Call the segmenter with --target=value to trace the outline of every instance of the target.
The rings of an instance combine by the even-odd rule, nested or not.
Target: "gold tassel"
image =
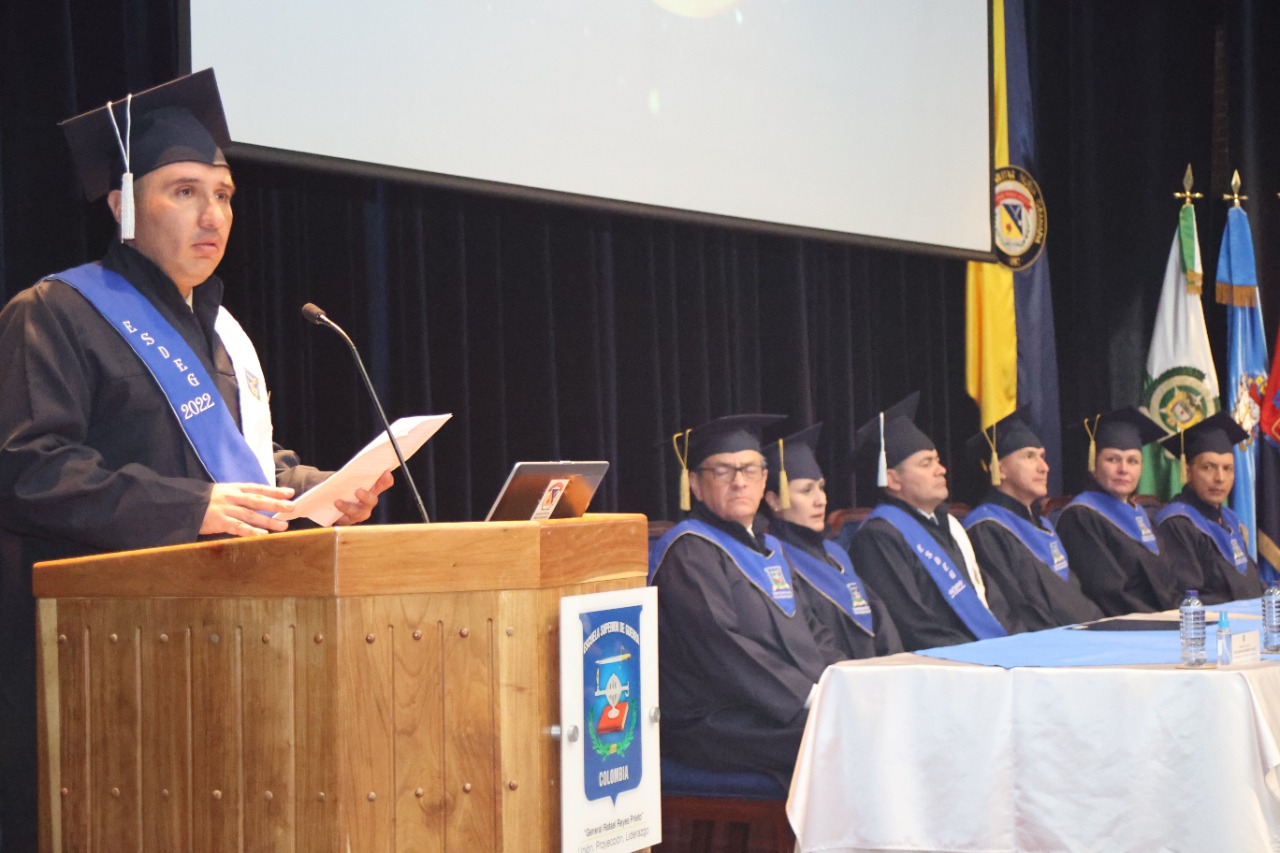
[[[1087,417],[1083,421],[1084,427],[1089,437],[1089,444],[1087,462],[1087,469],[1088,473],[1093,474],[1096,469],[1096,457],[1097,453],[1096,436],[1097,427],[1101,416],[1097,415],[1094,419],[1093,427],[1091,429]]]
[[[687,512],[691,510],[691,495],[689,481],[689,473],[687,465],[689,437],[691,430],[687,429],[682,433],[677,433],[672,436],[673,446],[676,455],[681,465],[681,471],[679,487],[679,506],[681,510]],[[680,444],[681,436],[684,440],[684,449],[682,454]]]
[[[991,449],[991,460],[988,467],[992,486],[999,487],[1002,481],[1000,472],[999,459],[997,452],[997,447],[995,439],[996,425],[992,424],[990,436],[984,428],[983,435],[987,441]]]
[[[1188,270],[1186,273],[1187,287],[1187,294],[1201,296],[1203,289],[1202,282],[1203,280],[1202,273],[1194,270]]]
[[[789,479],[785,468],[784,455],[784,440],[778,439],[779,457],[779,493],[780,505],[782,509],[791,509],[791,502],[789,492]]]
[[[1185,450],[1185,432],[1180,428],[1179,432],[1180,442],[1180,452],[1179,456],[1180,464],[1180,475],[1184,485],[1188,480],[1188,475],[1187,462]]]

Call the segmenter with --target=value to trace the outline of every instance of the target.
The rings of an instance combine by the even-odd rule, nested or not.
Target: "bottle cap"
[[[1225,610],[1219,612],[1218,626],[1220,631],[1221,630],[1229,628],[1229,620],[1227,612]]]
[[[1198,590],[1192,589],[1188,589],[1185,593],[1186,598],[1191,598],[1198,597]]]

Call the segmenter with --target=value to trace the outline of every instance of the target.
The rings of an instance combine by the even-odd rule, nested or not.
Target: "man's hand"
[[[288,522],[263,515],[257,511],[282,512],[293,509],[293,503],[288,500],[294,493],[293,488],[269,486],[253,483],[227,483],[214,485],[209,504],[199,531],[200,535],[213,534],[229,534],[239,536],[248,536],[288,530]]]
[[[356,490],[356,501],[349,501],[341,500],[335,501],[334,505],[343,515],[334,522],[334,526],[343,526],[356,524],[367,520],[378,503],[378,495],[391,486],[393,482],[391,471],[385,471],[369,490],[361,489]]]

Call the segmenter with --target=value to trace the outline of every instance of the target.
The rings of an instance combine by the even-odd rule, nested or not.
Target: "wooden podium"
[[[296,851],[300,853],[387,851],[552,851],[559,848],[559,749],[548,729],[559,721],[558,600],[564,596],[644,585],[648,528],[643,515],[590,515],[581,519],[532,522],[375,526],[313,530],[44,563],[36,566],[34,588],[38,600],[42,849],[48,851]]]

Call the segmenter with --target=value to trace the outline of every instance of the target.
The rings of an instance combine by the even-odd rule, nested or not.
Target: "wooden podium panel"
[[[593,515],[563,521],[338,527],[37,564],[33,583],[38,600],[42,849],[48,851],[497,851],[547,851],[559,849],[559,757],[548,728],[559,722],[558,602],[562,596],[643,586],[647,567],[647,520],[642,515]]]

